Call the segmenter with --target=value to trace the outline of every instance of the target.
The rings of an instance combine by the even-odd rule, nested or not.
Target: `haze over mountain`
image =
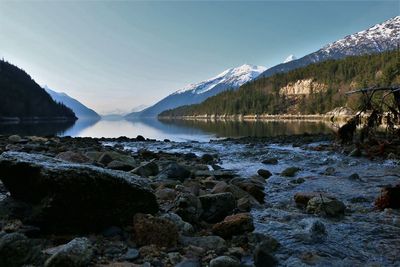
[[[48,94],[52,97],[53,100],[57,102],[62,103],[73,110],[76,116],[80,119],[99,119],[101,118],[99,114],[97,114],[94,110],[89,108],[77,100],[71,97],[65,93],[59,92],[57,92],[51,89],[45,85],[44,88]]]
[[[296,60],[289,60],[289,58],[283,63],[266,70],[260,77],[268,77],[274,74],[282,72],[287,72],[297,68],[306,66],[310,64],[319,62],[330,59],[339,59],[348,56],[352,56],[382,52],[395,49],[400,43],[400,16],[397,16],[382,23],[374,25],[368,29],[347,36],[339,40],[326,45],[317,51]]]
[[[256,66],[245,64],[244,65],[226,70],[218,75],[205,81],[193,84],[190,84],[166,97],[158,102],[154,105],[139,112],[131,113],[126,116],[126,118],[131,119],[137,117],[155,117],[160,113],[166,110],[171,109],[185,105],[195,104],[200,103],[208,98],[224,91],[237,88],[244,84],[257,78],[266,68],[262,66]]]

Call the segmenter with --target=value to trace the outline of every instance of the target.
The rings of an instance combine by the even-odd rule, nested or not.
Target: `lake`
[[[38,135],[42,136],[49,135],[69,136],[78,137],[107,137],[111,138],[120,136],[135,137],[138,135],[142,135],[148,138],[160,140],[169,139],[173,141],[187,141],[191,140],[200,141],[208,141],[212,139],[228,137],[242,137],[247,136],[262,137],[308,133],[331,133],[335,129],[327,122],[295,121],[221,121],[199,120],[172,120],[140,119],[131,121],[123,120],[80,120],[73,123],[39,123],[17,124],[0,124],[0,134]]]

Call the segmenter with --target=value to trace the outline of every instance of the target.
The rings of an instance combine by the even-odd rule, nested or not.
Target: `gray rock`
[[[66,244],[47,251],[53,255],[46,260],[44,267],[57,267],[61,266],[80,267],[88,266],[91,260],[93,255],[93,251],[90,242],[87,238],[76,238]]]
[[[139,256],[139,251],[135,249],[131,248],[129,248],[126,252],[121,258],[121,260],[132,261],[138,258]]]
[[[360,176],[356,173],[354,173],[349,176],[347,177],[351,180],[355,180],[360,181],[361,180]]]
[[[271,176],[272,176],[272,173],[269,171],[264,169],[260,169],[257,171],[258,175],[259,175],[264,178],[267,179]]]
[[[228,256],[220,256],[211,260],[209,266],[212,267],[238,267],[240,266],[240,262],[239,261]]]
[[[56,158],[59,159],[70,162],[79,163],[87,163],[91,162],[91,159],[80,153],[69,151],[65,151],[67,152],[62,152],[57,155]]]
[[[286,168],[283,172],[282,170],[281,176],[289,177],[293,177],[298,173],[296,172],[300,171],[300,168],[294,167],[288,167],[290,168]]]
[[[146,163],[145,163],[133,170],[132,169],[132,173],[139,175],[143,177],[147,177],[154,176],[158,175],[159,171],[158,165],[153,161],[151,161]]]
[[[17,233],[4,234],[0,239],[0,266],[15,267],[24,266],[22,265],[31,264],[39,265],[43,264],[44,255],[42,254],[39,246],[35,244],[25,236],[21,234]]]
[[[268,239],[264,241],[263,241],[259,244],[256,247],[254,251],[254,265],[257,267],[264,267],[275,266],[279,263],[278,262],[275,257],[274,258],[273,252],[275,252],[279,246],[279,243],[274,239]]]
[[[13,143],[17,143],[21,142],[22,139],[21,138],[19,135],[12,135],[8,137],[8,140]]]
[[[190,245],[203,248],[207,250],[227,249],[226,248],[226,244],[225,240],[218,236],[204,236],[194,237],[182,236],[180,241],[184,246],[188,246]]]
[[[278,159],[273,157],[269,158],[267,158],[262,161],[263,164],[270,165],[274,165],[278,164]]]
[[[223,220],[226,216],[231,215],[236,207],[236,203],[235,199],[231,193],[219,193],[217,194],[209,194],[201,196],[199,198],[202,206],[203,212],[201,216],[205,221],[211,223],[215,223]]]
[[[200,201],[199,198],[191,194],[187,193],[183,193],[179,195],[178,195],[174,202],[174,209],[175,213],[179,215],[184,221],[191,223],[198,223],[198,221],[202,213],[202,206]]]
[[[41,230],[51,232],[87,232],[100,231],[111,225],[119,226],[131,223],[133,215],[138,212],[149,213],[154,213],[158,211],[158,206],[156,198],[146,180],[123,172],[108,170],[88,165],[74,164],[66,164],[65,162],[42,155],[17,152],[5,152],[0,157],[0,178],[5,186],[10,191],[12,198],[30,204],[35,212],[20,219],[41,227]]]
[[[178,215],[174,213],[170,212],[170,213],[163,214],[161,217],[169,220],[175,223],[175,224],[178,228],[179,231],[184,234],[189,235],[193,233],[194,232],[194,228],[193,227],[190,223],[183,221],[181,217]]]
[[[130,171],[136,167],[136,165],[128,162],[129,163],[118,160],[112,160],[107,166],[107,168],[114,170],[129,171]]]
[[[190,177],[191,173],[187,168],[176,163],[171,163],[160,173],[161,177],[164,177],[170,179],[175,179],[180,181],[184,181],[186,179]]]
[[[346,207],[343,202],[340,201],[333,198],[326,197],[322,196],[317,196],[310,199],[307,204],[306,211],[309,213],[313,213],[318,214],[325,215],[329,217],[338,217],[344,215],[344,214]]]

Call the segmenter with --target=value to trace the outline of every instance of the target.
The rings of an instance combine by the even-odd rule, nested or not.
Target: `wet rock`
[[[240,214],[231,215],[226,217],[223,221],[218,223],[214,225],[212,229],[213,233],[224,238],[229,238],[233,236],[234,235],[239,235],[244,233],[253,231],[254,229],[253,221],[251,216],[247,213],[238,213]]]
[[[225,250],[226,248],[226,244],[225,240],[218,236],[202,236],[194,237],[182,236],[180,240],[181,242],[184,246],[188,246],[190,245],[202,248],[208,250]]]
[[[1,236],[0,241],[0,266],[11,267],[17,267],[29,264],[42,265],[44,258],[42,254],[39,245],[35,244],[25,236],[19,233],[12,233]]]
[[[80,153],[69,151],[65,151],[67,152],[62,152],[57,155],[56,158],[59,159],[70,162],[79,163],[88,163],[92,161],[87,157],[84,155]]]
[[[227,256],[220,256],[211,260],[209,266],[212,267],[238,267],[240,266],[240,262],[237,260],[231,257]]]
[[[303,178],[296,178],[298,179],[291,180],[290,183],[295,184],[301,184],[305,182],[305,179]]]
[[[362,154],[361,150],[358,148],[356,148],[350,152],[349,155],[349,156],[354,157],[360,157]]]
[[[139,251],[135,249],[131,248],[130,247],[122,257],[121,255],[121,260],[132,261],[138,258],[139,256]]]
[[[294,167],[288,167],[290,168],[286,168],[283,172],[282,170],[281,176],[289,177],[293,177],[298,173],[296,172],[300,171],[300,168]]]
[[[324,174],[324,175],[328,175],[329,176],[334,174],[335,172],[335,168],[331,167],[329,167],[325,169]]]
[[[322,196],[317,196],[310,199],[307,204],[306,210],[308,213],[321,214],[330,217],[338,217],[344,215],[344,214],[346,207],[343,202],[340,201],[333,198],[326,197]]]
[[[308,219],[303,219],[300,223],[304,229],[306,234],[306,238],[310,241],[317,242],[324,240],[324,239],[327,234],[326,228],[324,224],[319,220],[314,218],[306,218]]]
[[[243,212],[247,212],[251,210],[252,205],[251,201],[249,197],[244,197],[237,200],[237,207],[239,211]]]
[[[99,157],[98,162],[104,165],[105,166],[106,166],[111,162],[114,160],[110,153],[106,153],[108,152],[104,153]]]
[[[175,179],[180,181],[184,181],[186,179],[190,177],[191,173],[187,168],[180,165],[176,163],[170,163],[160,174],[161,176],[170,179]]]
[[[63,161],[41,155],[18,152],[5,152],[0,157],[0,170],[2,174],[0,178],[5,186],[10,192],[12,197],[31,206],[34,212],[27,216],[22,216],[21,220],[41,227],[41,230],[51,232],[86,232],[100,231],[111,225],[126,225],[130,223],[134,214],[138,212],[154,213],[158,211],[158,206],[155,196],[145,180],[123,172],[107,170],[89,165],[73,164],[67,164]]]
[[[158,175],[159,171],[158,165],[154,161],[150,161],[150,162],[142,164],[142,165],[133,170],[132,169],[132,173],[139,175],[143,177],[147,177],[154,176]]]
[[[202,206],[203,212],[201,216],[205,221],[210,223],[214,223],[218,222],[222,220],[227,216],[233,213],[234,209],[235,209],[236,205],[235,199],[231,193],[219,193],[217,194],[209,194],[201,196],[199,198]]]
[[[272,173],[269,171],[265,169],[259,169],[257,172],[257,174],[266,179],[268,179],[271,175],[272,177]]]
[[[270,165],[274,165],[278,164],[278,159],[273,157],[269,158],[267,158],[262,161],[263,164]]]
[[[201,158],[201,160],[205,163],[210,163],[214,161],[214,157],[212,155],[208,154],[203,154]]]
[[[136,141],[139,141],[142,142],[147,140],[141,135],[138,135],[136,138]]]
[[[376,199],[375,204],[376,207],[382,210],[386,208],[400,209],[400,184],[399,184],[393,187],[385,187],[381,189],[381,191],[380,196]]]
[[[175,213],[179,215],[184,221],[191,223],[197,223],[202,213],[202,205],[200,199],[192,194],[187,193],[183,193],[183,194],[178,195],[174,202],[174,209]]]
[[[238,182],[235,182],[236,187],[237,186],[248,193],[253,197],[260,203],[264,203],[265,194],[264,190],[264,186],[259,183],[255,183],[254,181],[242,181]]]
[[[194,228],[193,227],[190,223],[183,221],[181,217],[178,215],[174,213],[170,212],[170,213],[163,214],[161,217],[169,220],[173,222],[178,228],[179,232],[180,232],[186,235],[192,234],[194,232]]]
[[[361,180],[360,176],[356,173],[354,173],[349,176],[347,177],[351,180],[360,181]]]
[[[49,249],[46,252],[52,255],[51,257],[47,259],[44,266],[47,267],[57,267],[62,266],[81,267],[88,266],[93,256],[93,250],[90,241],[86,238],[76,238],[68,243],[55,248]]]
[[[274,257],[273,253],[277,250],[280,245],[279,244],[275,239],[271,238],[267,238],[267,239],[258,244],[255,248],[253,258],[254,256],[254,265],[257,267],[263,267],[276,266],[278,263],[277,259]]]
[[[22,138],[18,135],[12,135],[8,137],[8,141],[10,141],[12,143],[17,143],[21,142]]]
[[[161,247],[171,248],[176,246],[179,238],[178,228],[173,222],[167,219],[160,217],[154,217],[150,215],[140,214],[136,214],[134,217],[134,238],[138,245],[155,245]]]
[[[298,206],[303,207],[307,206],[308,203],[311,198],[316,197],[321,195],[320,193],[316,192],[297,192],[299,193],[295,193],[294,198],[295,202]]]
[[[227,192],[228,185],[225,181],[221,181],[216,184],[215,185],[211,191],[211,193],[220,193]]]

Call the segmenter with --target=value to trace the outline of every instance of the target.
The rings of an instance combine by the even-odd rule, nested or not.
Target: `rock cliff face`
[[[312,79],[302,79],[304,80],[299,80],[293,83],[290,83],[280,89],[279,94],[282,95],[292,96],[301,95],[308,95],[314,93],[324,92],[326,89],[326,85],[317,82]]]

